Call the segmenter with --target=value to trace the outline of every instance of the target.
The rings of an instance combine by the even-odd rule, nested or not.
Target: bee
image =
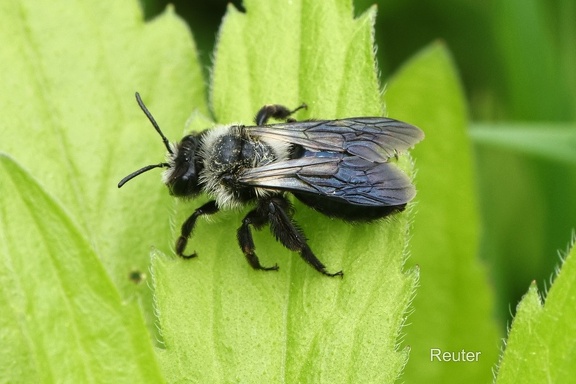
[[[135,177],[154,168],[165,168],[163,180],[173,197],[194,198],[204,193],[213,198],[195,210],[183,224],[175,246],[175,253],[185,259],[196,257],[196,253],[185,254],[187,243],[200,217],[214,214],[221,210],[251,205],[252,209],[246,214],[237,232],[237,239],[241,249],[251,267],[257,270],[278,270],[278,265],[263,266],[256,254],[251,228],[260,229],[267,225],[277,240],[286,248],[297,253],[317,271],[328,276],[343,276],[343,271],[331,273],[309,247],[306,237],[293,218],[294,207],[287,197],[288,192],[304,204],[325,215],[351,222],[370,222],[404,210],[407,204],[415,195],[415,189],[409,177],[395,166],[393,160],[424,138],[423,131],[409,124],[385,117],[361,117],[332,120],[295,121],[291,116],[296,112],[307,107],[305,103],[292,110],[282,105],[265,105],[256,113],[254,126],[224,125],[184,136],[179,143],[170,143],[141,99],[140,95],[135,93],[138,104],[162,139],[168,153],[166,162],[146,166],[124,177],[118,184],[119,188]],[[268,124],[269,119],[284,120],[286,123]]]

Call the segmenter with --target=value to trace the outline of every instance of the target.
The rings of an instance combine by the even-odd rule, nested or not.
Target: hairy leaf
[[[400,214],[376,224],[354,226],[325,217],[296,202],[296,219],[309,239],[310,246],[331,271],[344,270],[344,278],[329,278],[316,272],[298,256],[275,242],[268,230],[255,233],[256,250],[264,265],[279,264],[279,272],[254,271],[245,260],[236,242],[236,232],[246,211],[219,214],[218,223],[200,222],[189,245],[200,257],[184,262],[155,253],[153,272],[161,330],[166,349],[162,356],[170,382],[188,379],[199,382],[395,382],[407,360],[407,350],[398,351],[398,336],[416,280],[416,271],[403,272],[409,212]],[[219,34],[211,85],[212,106],[218,123],[240,122],[250,124],[256,111],[264,104],[278,103],[294,107],[305,101],[309,108],[296,114],[295,118],[330,118],[383,114],[374,56],[372,29],[375,13],[373,8],[354,20],[350,1],[321,2],[308,0],[287,1],[245,1],[247,11],[244,15],[230,5]],[[411,169],[407,159],[401,158],[402,168]],[[200,204],[189,204],[188,213]],[[186,217],[179,214],[176,223]]]
[[[519,305],[506,343],[506,347],[499,366],[496,383],[541,383],[545,382],[554,383],[564,383],[571,382],[576,375],[576,368],[573,363],[576,358],[576,325],[574,321],[576,314],[576,252],[573,245],[549,291],[544,304],[534,281]]]
[[[154,356],[151,341],[136,303],[125,304],[105,272],[99,260],[77,226],[57,203],[16,163],[4,155],[0,155],[0,264],[0,305],[2,312],[0,319],[0,338],[3,346],[0,350],[0,382],[123,382],[156,383],[163,380]]]
[[[406,368],[404,379],[410,383],[431,382],[458,382],[483,383],[490,379],[492,365],[496,362],[499,338],[493,314],[493,295],[487,284],[486,272],[478,260],[479,226],[470,141],[466,132],[466,114],[463,95],[449,54],[443,45],[433,43],[408,63],[391,81],[385,98],[391,116],[412,122],[426,132],[426,139],[413,152],[418,170],[416,216],[413,226],[412,249],[409,265],[419,265],[421,275],[420,286],[414,302],[414,310],[404,343],[411,346],[411,358]],[[470,362],[447,362],[431,359],[432,348],[447,352],[480,352],[478,359]]]

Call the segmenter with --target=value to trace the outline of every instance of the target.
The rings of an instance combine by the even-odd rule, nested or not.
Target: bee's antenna
[[[142,168],[128,175],[121,180],[118,184],[118,188],[120,188],[127,182],[137,176],[152,169],[157,168],[168,168],[171,166],[167,163],[161,163],[159,164],[149,165]]]
[[[165,146],[170,154],[174,154],[170,146],[169,140],[167,139],[156,122],[152,115],[147,108],[143,102],[138,92],[135,93],[135,94],[138,104],[149,120],[152,124],[155,129],[161,137]]]

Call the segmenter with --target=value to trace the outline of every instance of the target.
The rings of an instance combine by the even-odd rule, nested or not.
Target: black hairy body
[[[204,192],[214,199],[199,207],[184,223],[175,248],[176,253],[183,258],[196,257],[195,253],[185,255],[185,248],[199,217],[216,214],[219,210],[248,205],[253,207],[245,216],[236,236],[241,249],[252,268],[260,270],[277,270],[278,266],[262,266],[256,254],[251,228],[260,229],[267,225],[277,240],[287,248],[300,254],[303,259],[319,272],[329,276],[342,276],[342,271],[331,273],[310,249],[305,236],[292,217],[295,210],[285,195],[289,192],[306,205],[325,215],[353,222],[369,222],[403,210],[408,202],[414,197],[415,191],[410,179],[393,164],[399,152],[406,151],[424,137],[422,131],[408,124],[387,118],[371,117],[296,122],[289,117],[305,105],[292,110],[280,105],[266,105],[257,113],[254,126],[235,125],[223,126],[188,135],[175,145],[170,144],[137,94],[138,103],[162,138],[169,153],[168,162],[147,166],[127,176],[119,183],[119,187],[136,176],[151,169],[160,167],[167,168],[162,178],[173,196],[192,198]],[[265,125],[270,118],[286,120],[285,124]]]

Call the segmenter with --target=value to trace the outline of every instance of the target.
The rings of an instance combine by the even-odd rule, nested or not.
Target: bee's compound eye
[[[170,178],[167,183],[168,186],[172,195],[179,196],[188,196],[197,193],[198,189],[198,178],[194,163],[189,161],[187,162],[176,165]]]
[[[182,197],[195,195],[199,193],[201,188],[199,186],[198,177],[201,167],[201,163],[195,160],[197,157],[197,149],[200,143],[199,138],[194,135],[189,135],[184,137],[178,145],[175,152],[171,169],[167,172],[166,183],[169,188],[172,195]]]

